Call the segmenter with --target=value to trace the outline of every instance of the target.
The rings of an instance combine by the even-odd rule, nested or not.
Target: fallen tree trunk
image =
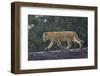
[[[78,48],[76,49],[70,49],[56,50],[43,51],[37,52],[29,52],[28,55],[28,60],[46,60],[59,59],[70,59],[83,58],[87,58],[88,56],[88,48]]]

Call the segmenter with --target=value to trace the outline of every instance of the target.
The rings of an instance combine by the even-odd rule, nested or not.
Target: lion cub
[[[59,47],[64,48],[61,44],[62,42],[67,41],[68,45],[69,46],[65,47],[65,49],[69,49],[72,45],[72,42],[78,43],[81,49],[82,45],[82,44],[84,41],[79,39],[79,38],[76,32],[70,31],[63,31],[61,32],[44,32],[43,35],[43,40],[44,42],[49,41],[50,41],[50,43],[46,49],[45,47],[45,50],[49,49],[55,44],[57,44]]]

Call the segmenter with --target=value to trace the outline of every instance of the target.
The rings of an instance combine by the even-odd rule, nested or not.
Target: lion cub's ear
[[[44,34],[47,35],[46,31]]]

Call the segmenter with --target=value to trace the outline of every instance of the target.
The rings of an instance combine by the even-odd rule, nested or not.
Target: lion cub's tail
[[[82,43],[84,43],[84,41],[80,39],[79,38],[77,34],[75,32],[75,35],[76,39],[80,41]]]

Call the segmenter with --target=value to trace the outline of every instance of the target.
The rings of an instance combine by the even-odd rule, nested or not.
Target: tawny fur
[[[49,41],[50,41],[50,43],[48,47],[45,49],[49,49],[55,44],[56,44],[60,47],[62,48],[63,46],[61,44],[62,42],[67,41],[68,45],[68,46],[64,48],[69,49],[71,47],[72,43],[73,42],[78,43],[81,49],[82,45],[82,42],[85,42],[82,40],[80,40],[78,36],[75,32],[71,31],[62,31],[60,32],[44,32],[43,35],[43,40],[44,42]]]

